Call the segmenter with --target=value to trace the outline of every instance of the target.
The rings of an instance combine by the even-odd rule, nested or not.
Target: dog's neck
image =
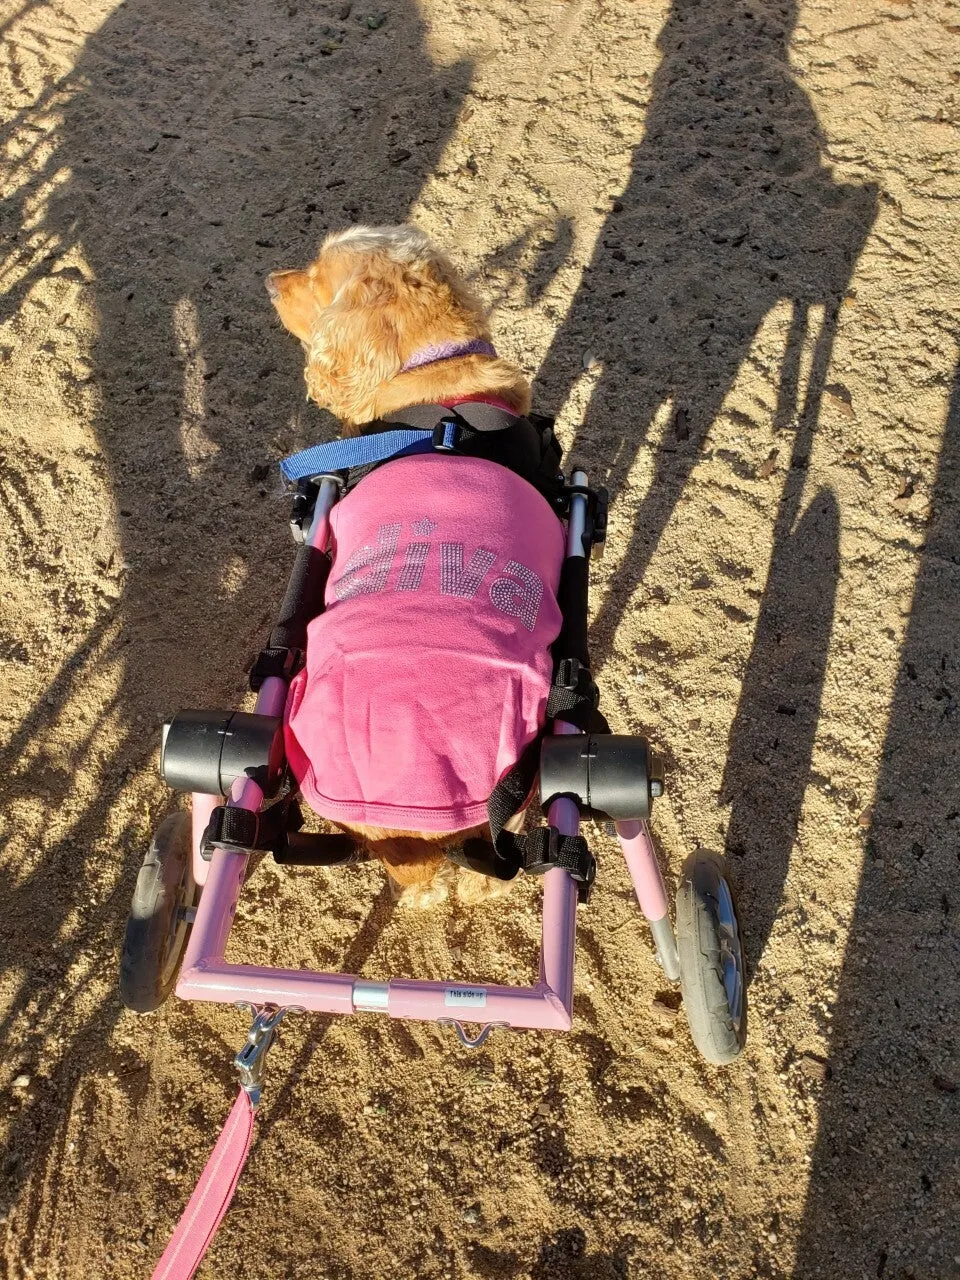
[[[498,397],[487,395],[470,395],[466,396],[459,396],[453,399],[438,402],[448,409],[455,409],[458,405],[466,403],[483,403],[504,411],[513,415],[518,415],[518,411],[513,405]]]
[[[530,386],[518,368],[505,360],[480,354],[471,354],[443,360],[400,373],[378,389],[372,417],[381,418],[416,404],[450,404],[472,399],[499,401],[505,409],[521,415],[529,412],[531,405]]]

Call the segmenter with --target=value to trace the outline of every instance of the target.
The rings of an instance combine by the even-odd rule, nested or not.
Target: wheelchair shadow
[[[219,0],[195,0],[167,9],[128,0],[86,39],[72,69],[53,59],[45,91],[3,126],[3,140],[17,144],[22,180],[1,211],[6,225],[34,228],[46,251],[30,266],[16,243],[3,266],[17,266],[0,301],[0,317],[20,318],[41,305],[33,295],[65,254],[84,261],[67,276],[98,321],[89,380],[98,393],[95,429],[116,514],[119,562],[129,567],[121,597],[93,623],[86,641],[38,699],[4,752],[9,795],[40,814],[68,809],[76,815],[63,839],[44,840],[42,817],[35,837],[45,853],[36,871],[3,870],[0,967],[21,976],[0,1022],[0,1035],[35,1079],[33,1102],[14,1119],[0,1159],[3,1211],[16,1204],[16,1231],[39,1258],[49,1259],[42,1172],[58,1143],[81,1075],[110,1060],[110,1043],[121,1013],[113,979],[130,894],[148,832],[170,801],[160,787],[132,781],[158,746],[157,717],[185,705],[234,704],[244,690],[243,665],[263,642],[293,556],[267,473],[276,454],[302,445],[302,355],[274,321],[262,282],[269,269],[303,265],[327,230],[358,220],[402,222],[446,143],[473,75],[469,60],[442,67],[427,53],[424,21],[412,0],[397,0],[375,25],[364,14],[319,16],[314,7],[239,0],[227,22]],[[80,731],[76,718],[90,673],[109,664],[120,673],[102,723]],[[69,758],[47,759],[41,745],[69,740]],[[71,303],[63,300],[47,322],[54,338]],[[72,772],[87,767],[96,779],[79,792]],[[48,114],[55,108],[61,120],[51,147]],[[19,484],[6,457],[1,479]]]
[[[957,873],[957,824],[960,819],[960,756],[958,718],[960,656],[957,565],[960,561],[960,512],[956,484],[960,458],[960,374],[958,370],[941,451],[932,507],[889,719],[862,873],[832,1021],[829,1079],[822,1085],[818,1132],[794,1275],[800,1280],[823,1280],[844,1274],[889,1277],[947,1275],[936,1267],[960,1256],[956,1172],[960,1152],[956,1108],[959,1079],[955,1014],[960,986],[960,884]]]

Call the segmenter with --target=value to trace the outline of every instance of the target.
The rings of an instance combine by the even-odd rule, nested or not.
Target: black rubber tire
[[[170,815],[157,828],[139,871],[126,927],[120,965],[119,984],[120,997],[125,1007],[139,1013],[153,1012],[166,1000],[174,986],[191,927],[182,917],[182,909],[195,905],[196,889],[192,871],[191,822],[189,814],[181,811]]]
[[[746,986],[741,938],[734,900],[721,857],[704,851],[699,851],[686,860],[683,868],[676,903],[676,932],[684,1004],[692,1038],[701,1055],[713,1065],[727,1065],[739,1055],[745,1043],[747,1024]],[[735,993],[731,1002],[724,979],[725,965],[729,975],[732,962],[738,970],[738,979],[730,981]],[[733,941],[728,920],[723,924],[720,916],[729,917],[733,913]]]

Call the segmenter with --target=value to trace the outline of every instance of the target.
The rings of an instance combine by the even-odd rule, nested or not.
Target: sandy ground
[[[729,855],[752,963],[750,1044],[734,1068],[706,1068],[671,1010],[620,859],[600,833],[601,881],[581,919],[574,1031],[565,1036],[499,1033],[471,1054],[442,1029],[375,1019],[291,1019],[273,1056],[259,1139],[230,1215],[200,1275],[295,1280],[396,1278],[946,1280],[960,1275],[958,604],[960,595],[958,323],[960,7],[945,0],[679,0],[658,2],[194,0],[2,4],[3,145],[0,511],[4,550],[0,663],[4,796],[0,858],[0,1202],[3,1274],[14,1280],[147,1277],[194,1183],[235,1091],[230,1060],[245,1031],[240,1013],[174,1001],[146,1020],[122,1012],[114,987],[123,920],[148,833],[173,802],[156,775],[159,721],[182,705],[230,705],[244,697],[244,668],[265,635],[292,557],[274,461],[331,429],[303,400],[299,352],[273,321],[261,281],[267,270],[303,264],[325,231],[355,221],[417,220],[453,251],[493,303],[500,346],[537,376],[538,407],[559,412],[566,443],[615,494],[609,550],[596,575],[594,643],[614,727],[649,733],[670,766],[655,829],[670,878],[700,845]],[[538,889],[526,884],[505,904],[417,919],[392,912],[378,873],[281,872],[264,861],[243,895],[230,955],[384,976],[527,978],[535,966]]]

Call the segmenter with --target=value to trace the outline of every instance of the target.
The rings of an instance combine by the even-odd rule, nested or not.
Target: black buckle
[[[563,485],[556,504],[558,511],[562,518],[566,518],[569,512],[570,500],[573,496],[582,495],[587,499],[587,518],[584,536],[584,547],[588,550],[592,547],[602,547],[606,539],[608,522],[609,496],[608,490],[603,485],[595,489],[588,486],[574,485]]]
[[[609,495],[607,488],[602,486],[595,491],[593,504],[590,511],[589,534],[591,545],[602,547],[606,539],[608,521]]]
[[[302,544],[305,540],[304,526],[309,524],[313,514],[320,487],[321,480],[333,480],[338,484],[341,495],[345,487],[348,470],[338,472],[318,474],[298,481],[293,496],[291,513],[289,522],[294,543]]]
[[[432,439],[433,448],[439,452],[455,452],[461,436],[461,425],[452,418],[444,418],[433,428]]]
[[[584,904],[589,901],[596,878],[597,866],[596,859],[592,855],[582,877],[573,875],[578,885],[578,902]]]
[[[295,542],[300,543],[304,541],[303,525],[308,522],[314,507],[320,487],[308,478],[299,481],[293,497],[290,519],[290,526],[292,535]]]
[[[556,663],[548,705],[548,717],[552,719],[564,719],[584,730],[588,728],[591,716],[599,708],[600,690],[593,678],[590,669],[575,657],[563,657]],[[575,713],[570,717],[569,712]]]
[[[560,659],[557,665],[553,680],[553,684],[561,688],[574,691],[579,688],[581,672],[585,669],[580,661],[574,657],[566,657]],[[587,672],[588,678],[591,673]]]
[[[524,862],[524,873],[531,875],[541,875],[556,867],[558,854],[559,840],[559,832],[557,828],[551,825],[546,828],[540,828],[530,833],[529,839],[541,845],[542,855],[539,860]]]

